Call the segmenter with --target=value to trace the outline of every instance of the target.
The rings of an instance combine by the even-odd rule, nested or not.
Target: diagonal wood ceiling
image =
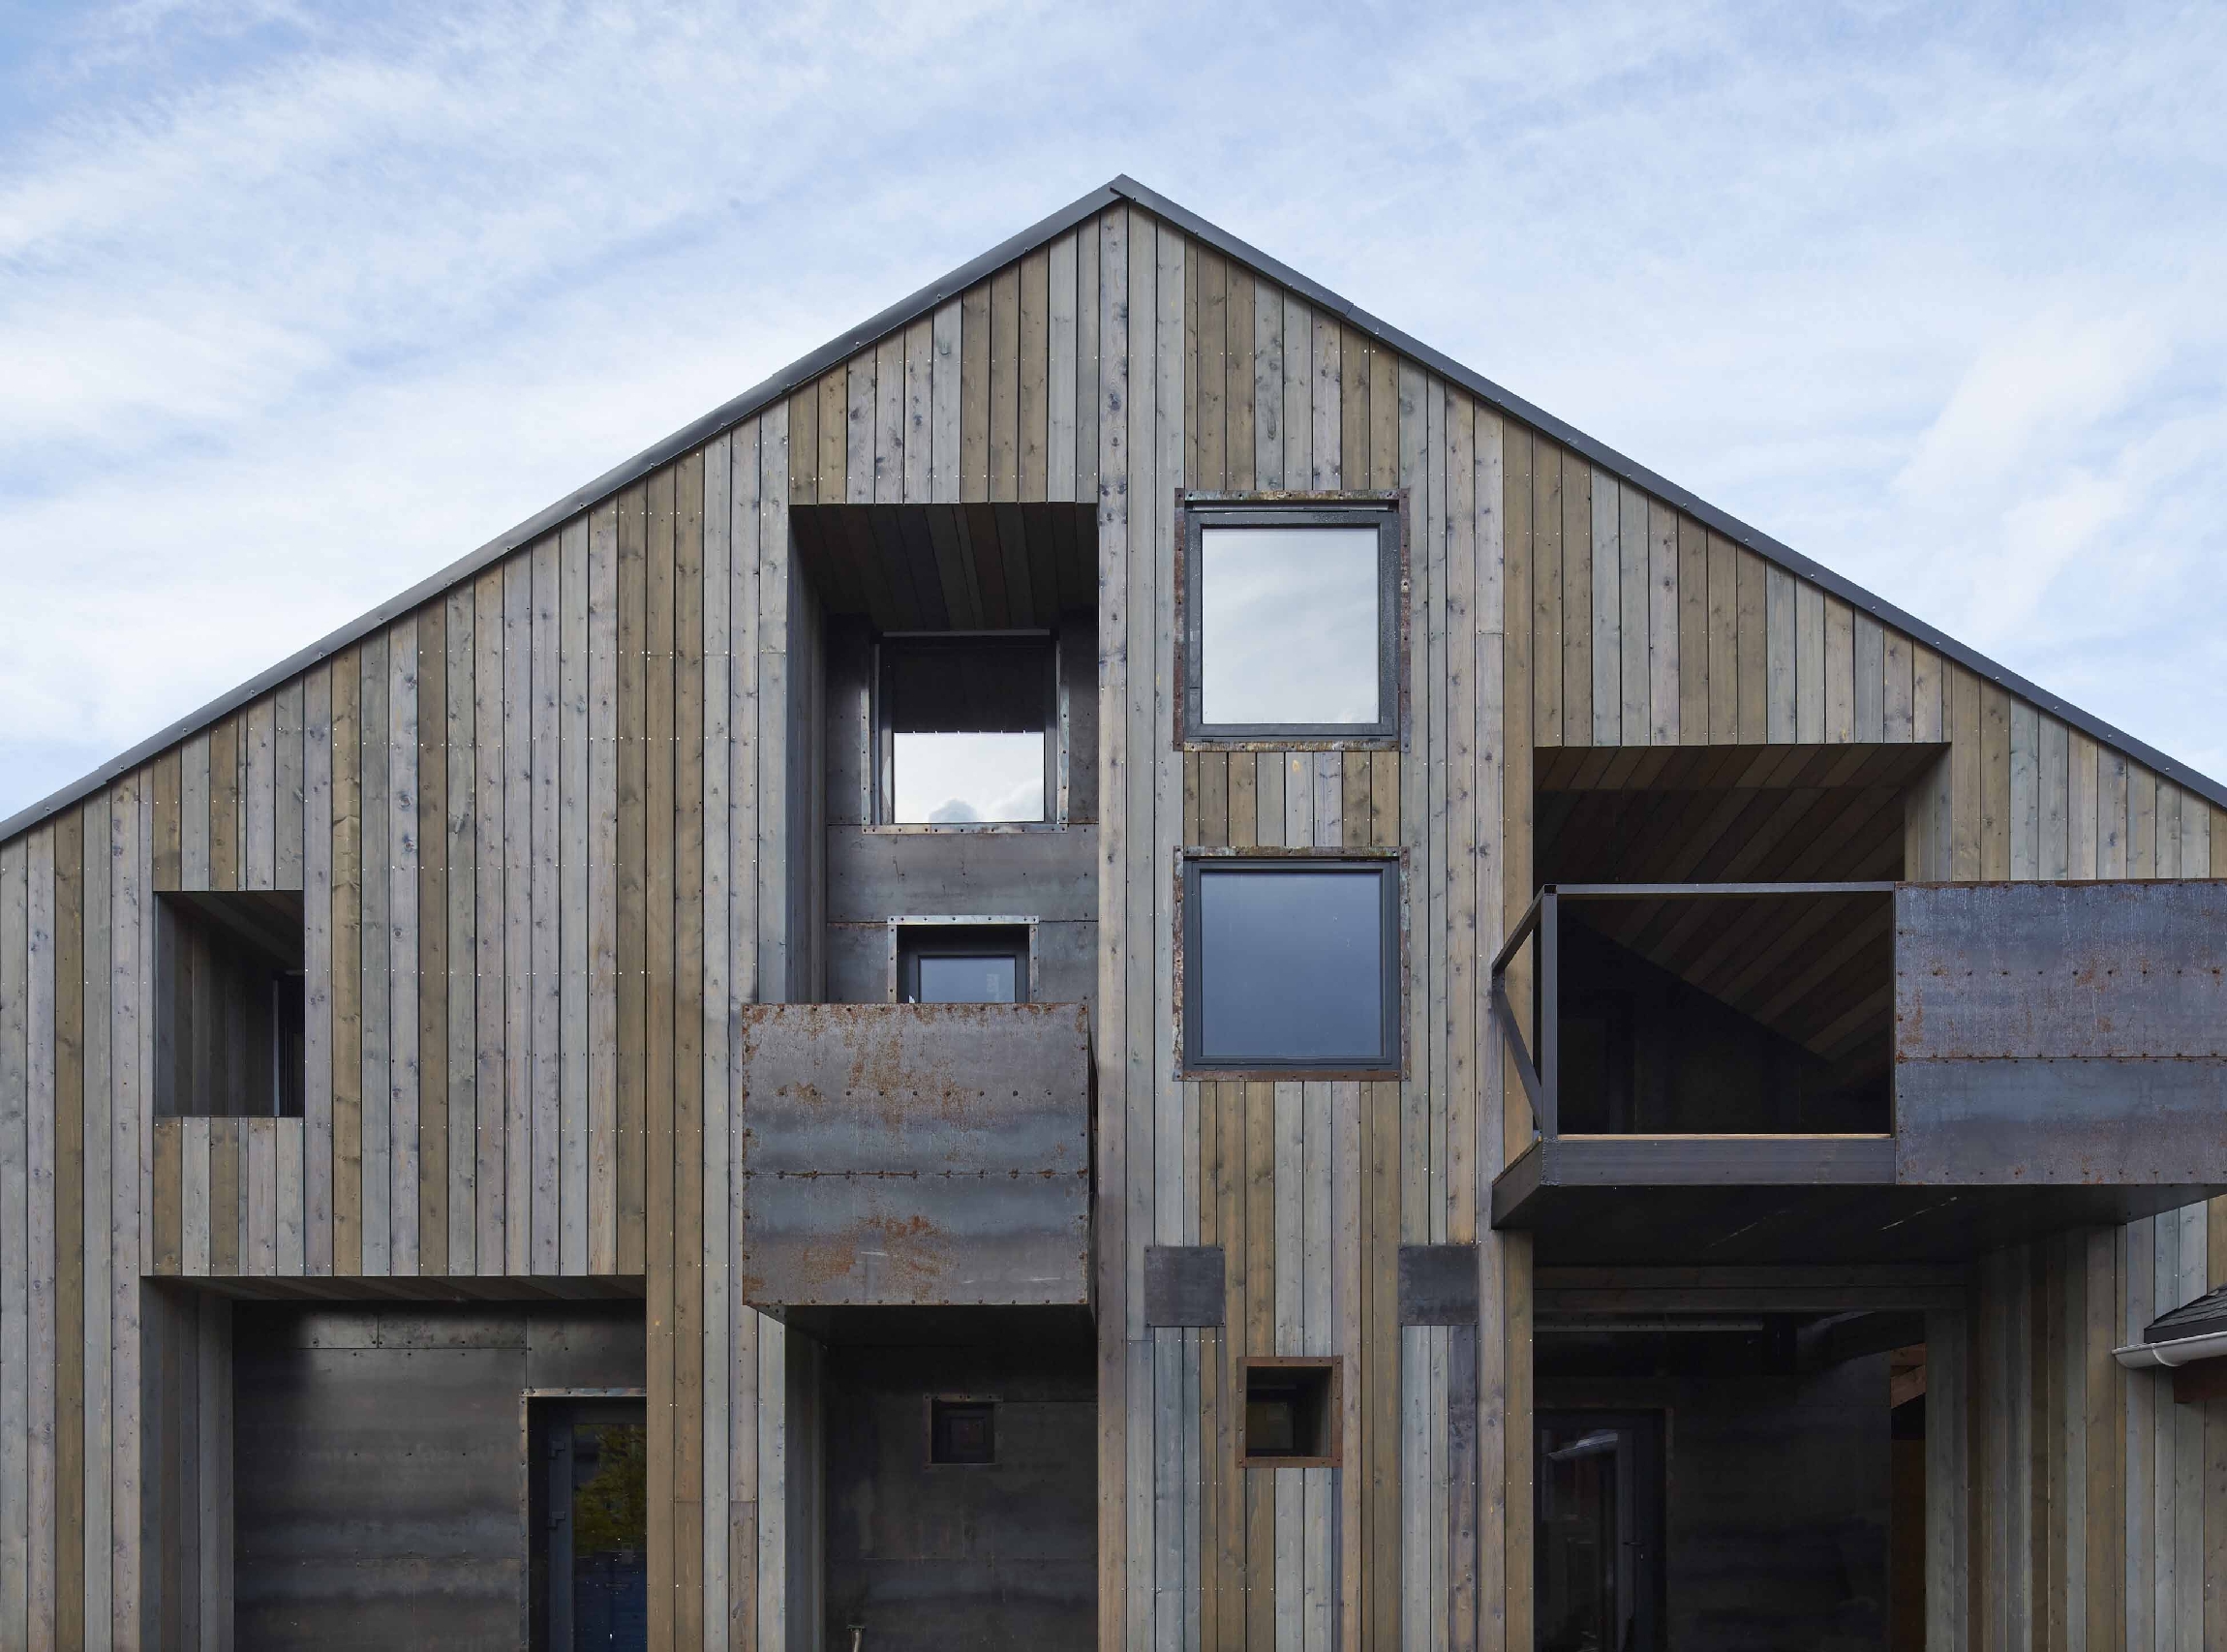
[[[1536,866],[1541,883],[1887,881],[1903,875],[1905,795],[1946,750],[1940,746],[1883,745],[1560,750],[1538,753]],[[1573,918],[1827,1059],[1867,1069],[1888,1057],[1892,1008],[1892,900],[1870,895],[1566,903]]]

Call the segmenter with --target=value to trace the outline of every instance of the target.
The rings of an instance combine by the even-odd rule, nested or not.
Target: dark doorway
[[[537,1543],[534,1558],[534,1644],[544,1652],[639,1652],[647,1644],[647,1424],[644,1399],[537,1395],[529,1402],[532,1460],[531,1516]]]
[[[1662,1646],[1661,1606],[1663,1590],[1663,1475],[1662,1420],[1658,1413],[1541,1412],[1537,1447],[1536,1593],[1540,1652],[1655,1652]]]
[[[918,1652],[958,1647],[992,1652],[1092,1647],[1096,1642],[1097,1405],[1092,1322],[1080,1309],[828,1309],[807,1316],[810,1333],[824,1339],[825,1608],[823,1645],[844,1652]]]

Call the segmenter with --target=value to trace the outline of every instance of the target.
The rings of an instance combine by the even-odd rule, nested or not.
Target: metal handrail
[[[1489,1014],[1501,1033],[1532,1107],[1535,1138],[1549,1142],[1559,1137],[1559,933],[1561,902],[1670,901],[1719,898],[1756,899],[1809,895],[1893,894],[1898,885],[1893,880],[1786,883],[1729,882],[1711,883],[1542,884],[1492,960],[1489,982]],[[1539,941],[1538,1004],[1541,1049],[1536,1065],[1507,990],[1506,973],[1535,932]]]

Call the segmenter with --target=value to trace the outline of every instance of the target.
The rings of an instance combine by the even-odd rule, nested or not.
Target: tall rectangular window
[[[1398,1068],[1398,894],[1396,866],[1389,862],[1283,858],[1259,861],[1208,859],[1188,862],[1185,884],[1184,1059],[1190,1068],[1270,1070],[1385,1071]]]
[[[1376,739],[1396,736],[1398,718],[1398,516],[1391,505],[1226,505],[1209,502],[1186,506],[1184,735],[1189,738],[1268,738]]]
[[[878,748],[880,818],[888,823],[947,825],[1044,822],[1049,819],[1056,753],[1052,643],[1042,636],[890,637],[881,644]]]

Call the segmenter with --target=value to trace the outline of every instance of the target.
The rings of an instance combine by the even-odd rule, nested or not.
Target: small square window
[[[1245,506],[1200,504],[1187,508],[1184,734],[1193,739],[1305,737],[1385,739],[1397,733],[1398,514],[1389,505]]]
[[[995,1463],[995,1400],[967,1396],[936,1396],[930,1399],[930,1460],[931,1464],[991,1465]]]
[[[1264,1359],[1244,1361],[1245,1413],[1242,1452],[1245,1463],[1274,1466],[1336,1466],[1339,1454],[1340,1362],[1334,1359]]]
[[[899,1001],[908,1003],[1023,1003],[1029,998],[1029,938],[1026,925],[899,924],[897,928],[897,985]]]
[[[1199,859],[1188,862],[1185,892],[1184,1063],[1191,1068],[1275,1070],[1383,1071],[1398,1067],[1398,918],[1396,867],[1392,864],[1287,857],[1269,861]]]
[[[1049,819],[1056,753],[1052,646],[1049,638],[1025,636],[886,638],[880,646],[879,751],[879,818],[886,823],[946,825],[1044,822]]]

